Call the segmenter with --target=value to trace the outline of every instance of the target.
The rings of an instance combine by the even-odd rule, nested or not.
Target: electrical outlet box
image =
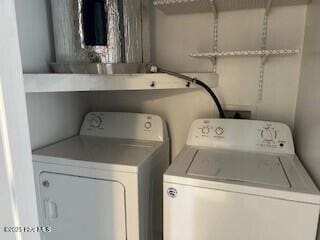
[[[251,111],[247,110],[224,110],[224,111],[226,118],[241,119],[251,119]]]

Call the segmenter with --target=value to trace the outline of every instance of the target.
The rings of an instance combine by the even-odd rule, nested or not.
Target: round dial
[[[146,122],[145,124],[145,128],[148,129],[150,129],[152,126],[151,122]]]
[[[263,140],[268,141],[272,141],[276,138],[276,134],[275,130],[268,128],[264,128],[266,129],[263,129],[261,133],[261,138],[262,136]]]
[[[203,126],[201,130],[202,134],[207,134],[211,131],[210,130],[208,126],[204,126],[204,128]]]
[[[91,127],[96,128],[100,127],[102,123],[102,119],[100,117],[96,116],[95,116],[91,119],[90,123]]]
[[[224,129],[222,127],[218,127],[215,129],[215,133],[218,135],[222,135],[224,133]]]

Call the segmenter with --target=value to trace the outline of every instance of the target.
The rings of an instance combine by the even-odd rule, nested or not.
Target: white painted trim
[[[0,228],[0,239],[37,240],[41,239],[39,233],[5,233],[3,227],[10,226],[34,227],[39,225],[38,220],[35,190],[29,133],[28,126],[27,114],[20,54],[14,1],[10,0],[1,0],[0,5],[0,74],[0,175],[0,190],[1,194],[0,201]]]

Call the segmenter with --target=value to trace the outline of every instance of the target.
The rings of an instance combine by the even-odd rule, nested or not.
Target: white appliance
[[[195,121],[191,127],[186,145],[164,175],[164,240],[315,240],[319,215],[320,197],[318,190],[296,156],[290,130],[286,125],[279,123],[246,120],[220,119],[201,119]]]
[[[40,221],[43,226],[48,226],[52,228],[52,232],[43,234],[42,238],[48,240],[86,240],[90,239],[99,240],[145,240],[154,239],[162,234],[162,176],[169,163],[169,143],[166,125],[158,116],[147,114],[93,112],[88,114],[85,118],[79,135],[44,148],[34,152],[33,156]]]

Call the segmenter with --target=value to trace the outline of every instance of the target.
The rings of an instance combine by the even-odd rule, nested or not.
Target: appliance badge
[[[167,193],[169,197],[174,198],[176,197],[178,192],[177,191],[176,189],[171,187],[172,188],[168,188],[167,191]]]

